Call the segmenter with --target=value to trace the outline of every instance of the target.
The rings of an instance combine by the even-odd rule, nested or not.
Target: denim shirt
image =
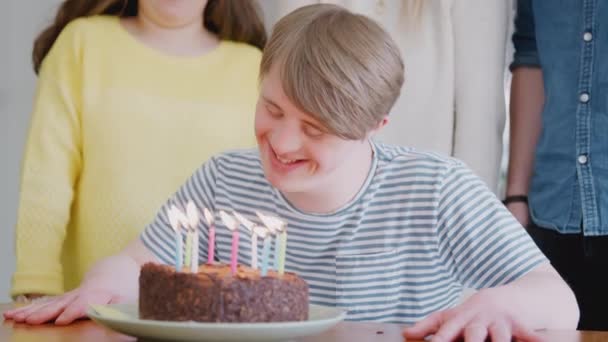
[[[534,169],[529,192],[530,211],[532,218],[537,225],[563,233],[581,233],[581,224],[585,236],[608,235],[608,0],[518,0],[518,10],[513,38],[515,53],[511,70],[520,66],[541,67],[543,72],[545,100],[542,116],[542,130],[536,150]]]

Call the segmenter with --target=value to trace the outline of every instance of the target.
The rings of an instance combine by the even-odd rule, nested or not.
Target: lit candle
[[[266,228],[259,226],[255,225],[253,229],[252,242],[252,263],[251,267],[254,269],[258,269],[258,254],[257,249],[258,241],[258,237],[262,237],[264,242],[265,241],[264,237],[266,237],[268,233]]]
[[[269,253],[270,247],[270,240],[269,232],[267,229],[260,227],[261,228],[259,232],[258,231],[259,236],[263,239],[262,262],[261,269],[261,276],[267,276],[268,266]]]
[[[282,225],[280,229],[280,232],[278,236],[280,236],[279,242],[281,247],[279,251],[278,267],[277,268],[280,277],[281,276],[285,273],[284,272],[285,266],[287,237],[286,226],[287,225]]]
[[[208,258],[207,263],[209,264],[213,264],[214,262],[215,234],[214,219],[214,218],[210,211],[206,208],[204,208],[204,216],[209,228],[208,248],[207,249]]]
[[[186,208],[186,213],[189,223],[190,228],[192,231],[192,256],[190,268],[191,273],[198,273],[199,257],[199,233],[198,231],[199,215],[195,205],[192,201],[188,201]]]
[[[175,244],[176,248],[175,253],[175,268],[176,272],[180,272],[183,264],[183,244],[182,235],[180,231],[178,219],[174,213],[173,208],[167,209],[167,215],[171,226],[175,233]]]
[[[243,216],[238,213],[239,212],[234,211],[233,213],[237,220],[250,231],[251,235],[251,268],[256,269],[258,268],[257,255],[257,233],[255,224]]]
[[[173,204],[171,208],[180,225],[186,229],[186,244],[184,258],[184,267],[190,267],[191,256],[192,252],[192,234],[191,230],[189,226],[189,221],[186,215],[179,209]]]
[[[238,224],[235,219],[225,212],[220,210],[220,215],[222,220],[229,230],[230,229],[232,231],[232,235],[231,258],[231,271],[232,275],[236,275],[237,270],[238,256],[238,243],[239,239],[238,230]]]
[[[278,218],[260,213],[261,212],[255,212],[262,221],[266,227],[268,227],[271,232],[275,234],[274,261],[274,266],[277,271],[281,276],[284,272],[286,249],[286,242],[287,238],[286,233],[286,223],[282,220]]]

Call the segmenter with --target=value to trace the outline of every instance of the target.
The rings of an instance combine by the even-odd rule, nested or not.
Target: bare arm
[[[485,296],[495,299],[496,305],[508,307],[510,317],[516,317],[532,329],[576,329],[579,318],[579,308],[573,292],[552,266],[547,261],[519,279],[509,284],[503,286],[484,290],[490,292]]]
[[[54,320],[57,325],[68,324],[79,318],[84,317],[89,304],[103,304],[125,302],[135,302],[138,297],[138,279],[141,266],[146,262],[157,261],[152,254],[143,244],[140,239],[136,239],[118,254],[104,259],[95,264],[86,275],[80,287],[63,295],[52,298],[46,301],[38,302],[21,308],[8,311],[4,313],[5,319],[11,319],[17,322],[31,324],[40,324]]]
[[[488,336],[494,341],[509,341],[513,338],[528,341],[541,341],[540,337],[532,331],[540,329],[576,329],[579,317],[579,311],[575,297],[572,291],[548,262],[538,266],[523,277],[506,285],[480,290],[463,303],[451,309],[434,313],[411,328],[405,330],[404,335],[408,338],[418,339],[434,333],[436,340],[449,341],[462,337],[466,340],[484,341]]]
[[[509,162],[506,195],[527,195],[532,174],[536,143],[540,134],[542,122],[541,116],[544,100],[544,89],[541,69],[530,67],[519,67],[514,70],[511,88],[510,111],[510,135]],[[509,209],[525,227],[528,223],[528,208],[526,204],[521,202],[508,204]]]

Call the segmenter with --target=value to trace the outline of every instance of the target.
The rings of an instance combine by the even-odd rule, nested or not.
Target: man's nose
[[[301,133],[299,127],[298,127],[292,123],[285,123],[276,129],[273,135],[273,148],[278,155],[296,152],[301,149],[302,145]]]

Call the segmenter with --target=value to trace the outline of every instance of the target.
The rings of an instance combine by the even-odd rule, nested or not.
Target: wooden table
[[[0,342],[34,342],[38,341],[59,342],[78,342],[82,341],[101,342],[135,341],[137,339],[116,333],[88,320],[83,320],[67,326],[55,326],[51,324],[36,326],[30,326],[22,324],[16,324],[11,321],[4,321],[0,327]],[[367,342],[404,341],[401,335],[402,327],[394,324],[343,322],[320,335],[296,340],[303,342],[337,341],[342,342]],[[541,333],[547,341],[556,342],[591,342],[608,341],[608,332],[549,331]],[[11,304],[0,304],[0,313],[13,306]]]

